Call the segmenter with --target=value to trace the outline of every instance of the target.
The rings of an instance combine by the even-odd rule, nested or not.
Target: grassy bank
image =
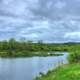
[[[41,74],[41,77],[37,77],[36,80],[80,80],[80,63],[74,63],[72,64],[64,65],[60,67],[59,67],[56,69],[51,71],[47,71],[49,72],[45,75],[43,74]]]
[[[3,58],[10,57],[32,57],[37,56],[41,57],[54,56],[62,56],[64,54],[55,54],[55,51],[54,53],[44,52],[37,52],[25,51],[20,51],[22,52],[16,51],[3,51],[1,52],[0,53],[0,57],[5,57]]]
[[[74,50],[76,51],[71,51],[68,56],[68,58],[69,64],[64,65],[60,66],[57,68],[50,71],[50,69],[47,74],[40,73],[40,76],[35,78],[37,79],[35,80],[80,80],[80,50],[78,49]]]

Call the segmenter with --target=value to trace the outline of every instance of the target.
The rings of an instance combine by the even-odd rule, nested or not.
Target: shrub
[[[68,59],[69,63],[80,62],[80,51],[73,51],[75,52],[70,52],[69,57],[68,55]]]

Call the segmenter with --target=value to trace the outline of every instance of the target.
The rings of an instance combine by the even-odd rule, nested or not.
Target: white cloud
[[[67,38],[73,38],[71,39],[76,38],[80,38],[80,32],[69,32],[71,33],[66,33],[64,37]]]
[[[33,33],[29,34],[23,34],[19,36],[22,37],[29,39],[33,39],[34,41],[34,39],[39,37],[38,34]]]

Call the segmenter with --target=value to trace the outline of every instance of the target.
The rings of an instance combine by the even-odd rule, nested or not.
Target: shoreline
[[[42,57],[55,56],[61,56],[65,54],[60,54],[56,53],[55,55],[55,52],[50,53],[48,52],[43,52],[45,51],[41,52],[36,52],[24,51],[20,52],[12,51],[2,51],[4,52],[0,52],[0,57],[5,58],[9,58],[22,57],[34,57],[35,56]]]
[[[47,74],[42,74],[44,73],[39,74],[42,75],[40,77],[38,76],[34,79],[37,80],[79,80],[80,78],[80,63],[75,63],[71,64],[68,64],[60,66],[55,69],[51,70],[48,71]]]

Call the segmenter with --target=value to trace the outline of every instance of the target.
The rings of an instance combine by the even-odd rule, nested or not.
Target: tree
[[[16,45],[14,44],[16,44],[16,40],[13,38],[12,37],[9,41],[9,49],[12,50],[16,49]]]

